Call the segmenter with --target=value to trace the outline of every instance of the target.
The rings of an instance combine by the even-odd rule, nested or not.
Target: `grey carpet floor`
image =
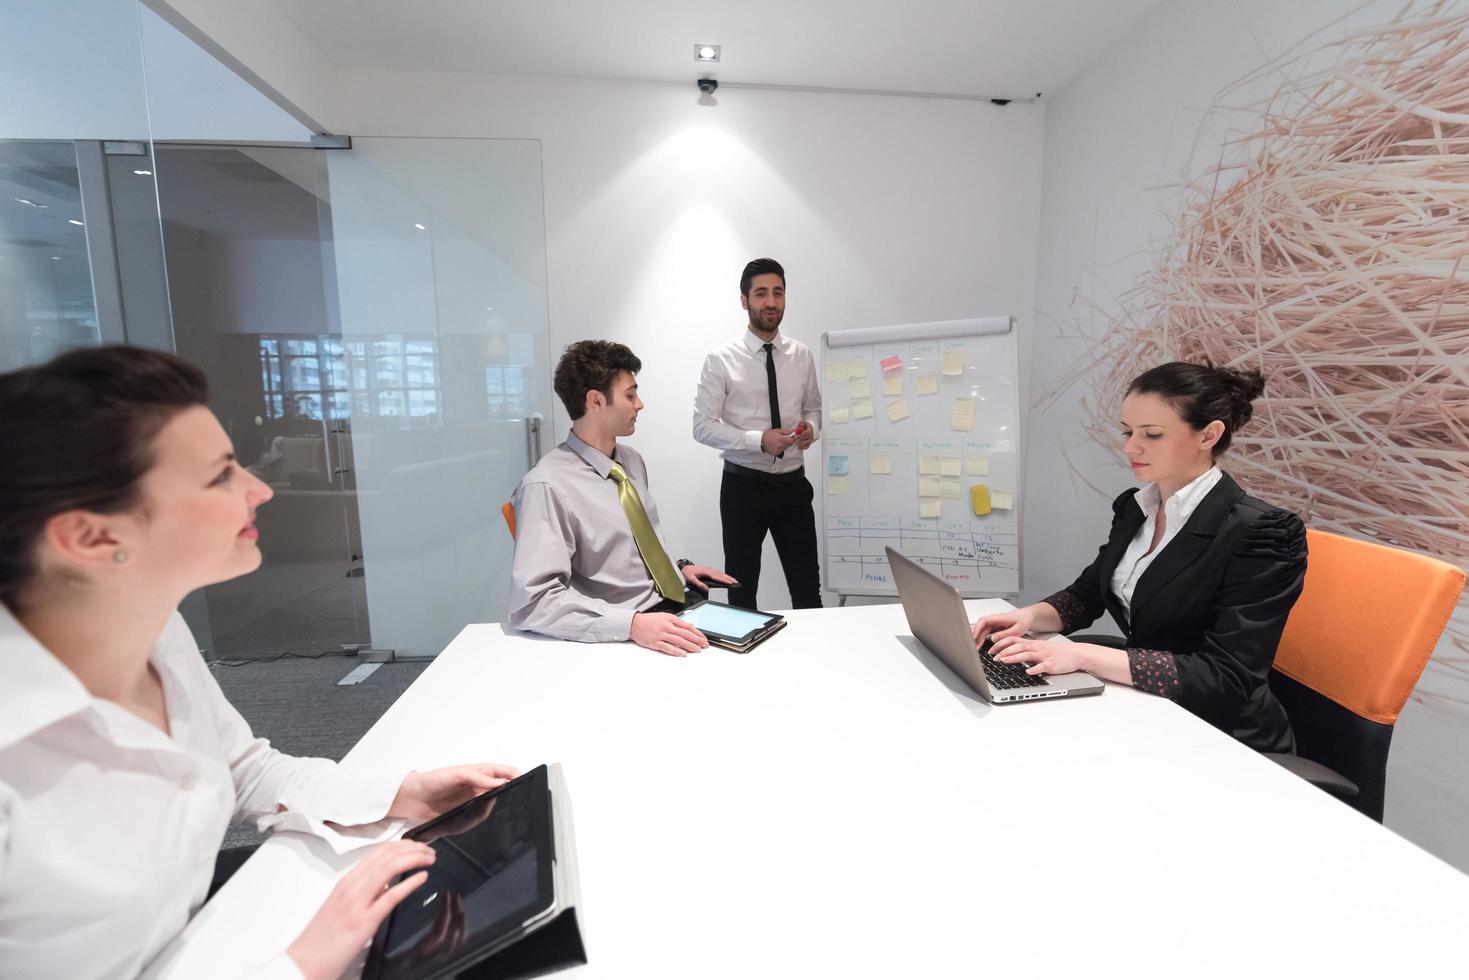
[[[431,661],[386,662],[363,683],[342,687],[336,683],[359,664],[355,657],[331,656],[314,660],[290,659],[211,668],[227,698],[246,719],[257,736],[266,738],[280,751],[294,755],[324,757],[338,762],[427,667]],[[256,843],[264,837],[250,828],[234,828],[227,835],[224,846],[233,847]]]

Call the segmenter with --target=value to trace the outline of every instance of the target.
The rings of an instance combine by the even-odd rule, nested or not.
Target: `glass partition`
[[[406,656],[433,656],[468,622],[503,620],[512,543],[499,509],[540,451],[537,423],[551,414],[540,149],[535,141],[354,138],[345,148],[315,149],[308,130],[136,0],[58,0],[47,4],[0,4],[0,371],[38,362],[75,346],[123,342],[176,351],[207,371],[213,408],[245,462],[276,491],[258,518],[265,561],[257,573],[195,593],[184,602],[184,615],[210,659],[317,655],[370,644]]]
[[[533,140],[375,139],[356,137],[350,151],[326,151],[336,292],[353,409],[349,427],[373,645],[408,655],[436,654],[466,623],[504,620],[512,542],[499,510],[538,453],[535,425],[551,411],[540,148]],[[320,397],[341,397],[334,388]]]

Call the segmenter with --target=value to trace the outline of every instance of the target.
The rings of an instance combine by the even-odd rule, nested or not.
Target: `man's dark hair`
[[[744,268],[740,282],[740,288],[742,296],[748,297],[752,281],[757,276],[770,273],[779,275],[783,286],[785,285],[785,272],[780,263],[773,259],[767,257],[752,260]]]
[[[207,382],[199,369],[169,354],[127,346],[75,349],[46,363],[0,375],[0,446],[4,446],[4,464],[0,468],[0,600],[14,611],[21,593],[36,576],[36,552],[49,518],[72,509],[108,514],[124,512],[140,503],[140,480],[154,463],[154,439],[167,422],[181,411],[207,402]]]
[[[584,340],[569,345],[565,350],[554,372],[554,389],[566,408],[571,420],[578,420],[585,412],[587,394],[593,390],[599,391],[610,400],[612,384],[618,374],[624,370],[635,375],[641,370],[641,362],[628,347],[622,344],[603,340]]]

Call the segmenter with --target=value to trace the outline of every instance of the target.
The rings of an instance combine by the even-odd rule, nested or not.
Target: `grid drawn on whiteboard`
[[[872,343],[832,346],[830,334],[822,348],[823,428],[824,588],[842,595],[893,595],[897,591],[883,550],[890,546],[947,580],[965,595],[1011,595],[1019,592],[1019,501],[1017,356],[1013,328],[999,333],[967,335],[952,331],[953,323],[892,327]],[[949,327],[950,335],[921,337],[924,327]]]

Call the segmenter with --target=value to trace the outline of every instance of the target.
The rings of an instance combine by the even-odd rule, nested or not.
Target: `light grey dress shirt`
[[[779,458],[761,451],[761,437],[771,426],[765,344],[748,328],[742,337],[707,354],[694,402],[693,435],[698,442],[722,450],[721,457],[738,465],[770,473],[788,473],[803,466],[803,451],[793,446]],[[772,352],[775,367],[782,428],[791,429],[802,419],[811,425],[814,438],[820,435],[822,397],[811,349],[777,332]]]
[[[608,476],[613,461],[572,434],[524,476],[513,497],[517,531],[511,577],[508,622],[513,629],[538,633],[562,639],[589,642],[621,641],[629,639],[633,614],[658,604],[662,600],[639,552],[615,484]],[[617,445],[613,454],[635,486],[655,532],[660,527],[643,457],[627,446]],[[676,557],[659,534],[671,560]]]

